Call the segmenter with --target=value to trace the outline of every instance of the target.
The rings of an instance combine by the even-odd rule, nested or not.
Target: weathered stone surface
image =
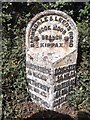
[[[55,10],[47,10],[43,12],[40,12],[42,13],[36,15],[29,23],[26,30],[26,67],[28,86],[28,92],[30,92],[31,97],[33,101],[48,109],[54,109],[59,106],[64,102],[66,101],[66,97],[71,90],[75,87],[76,81],[75,77],[76,75],[76,65],[77,57],[78,37],[78,33],[76,25],[70,16],[63,12]]]

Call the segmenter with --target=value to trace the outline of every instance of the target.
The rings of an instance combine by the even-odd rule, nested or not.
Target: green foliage
[[[14,103],[19,101],[23,99],[27,96],[26,87],[25,67],[25,48],[24,41],[25,39],[23,33],[25,33],[25,27],[26,21],[25,17],[24,20],[22,15],[23,13],[16,11],[15,4],[11,3],[3,3],[3,10],[2,14],[3,28],[2,47],[3,52],[2,61],[3,59],[2,69],[2,77],[3,81],[2,85],[3,91],[2,89],[3,95],[3,109],[4,119],[9,119],[13,117],[13,118],[15,117],[14,108]]]
[[[26,27],[31,18],[35,16],[36,13],[41,11],[41,9],[42,9],[38,3],[25,3],[19,2],[17,3],[13,2],[11,3],[2,3],[2,23],[3,27],[2,46],[2,62],[3,60],[2,67],[2,84],[3,102],[3,119],[13,119],[17,118],[21,110],[22,113],[22,108],[18,109],[17,108],[18,105],[20,101],[26,101],[29,97],[27,90],[26,73],[25,74],[26,69],[25,60],[25,39]]]
[[[63,11],[70,15],[74,20],[77,24],[79,31],[79,51],[78,49],[79,55],[78,59],[77,74],[80,85],[79,83],[78,87],[70,97],[70,100],[73,105],[77,107],[80,105],[84,108],[89,109],[89,104],[88,106],[90,87],[89,89],[90,81],[90,31],[90,20],[89,22],[90,14],[90,4],[88,3],[77,3],[69,2],[63,3],[65,2],[59,3],[61,2],[45,3],[26,3],[20,2],[16,3],[14,2],[10,3],[6,2],[8,3],[2,3],[2,23],[3,27],[2,46],[2,62],[3,60],[2,67],[2,83],[3,103],[3,119],[9,120],[7,119],[14,119],[13,120],[18,117],[18,113],[20,113],[21,109],[17,110],[16,111],[16,106],[18,102],[27,100],[29,95],[28,94],[26,89],[27,87],[25,69],[25,33],[26,27],[31,18],[35,16],[38,13],[44,10],[51,9],[55,9]]]
[[[68,98],[69,102],[69,103],[74,105],[74,107],[78,109],[81,108],[85,109],[90,110],[90,104],[89,106],[90,98],[90,20],[89,22],[90,15],[89,10],[90,12],[90,4],[88,3],[86,3],[84,7],[84,8],[79,10],[79,15],[77,23],[78,28],[79,32],[79,48],[78,52],[79,52],[77,64],[78,64],[77,69],[77,76],[79,84],[78,85],[77,89],[73,91],[73,94],[72,92]]]

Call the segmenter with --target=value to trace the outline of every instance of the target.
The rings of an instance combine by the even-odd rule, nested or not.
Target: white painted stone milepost
[[[26,69],[28,85],[28,91],[31,95],[31,99],[36,103],[48,109],[50,109],[55,110],[56,108],[61,106],[66,100],[66,98],[69,92],[72,91],[73,87],[75,87],[76,79],[75,80],[76,70],[77,53],[78,43],[78,33],[76,25],[70,16],[63,12],[55,10],[47,10],[45,11],[40,13],[35,16],[29,23],[26,30]]]

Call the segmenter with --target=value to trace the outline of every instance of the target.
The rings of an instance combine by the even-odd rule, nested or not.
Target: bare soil
[[[17,109],[21,108],[20,109],[22,110],[18,116],[19,119],[20,117],[20,120],[90,120],[90,112],[86,110],[81,109],[77,110],[74,109],[74,107],[71,107],[67,104],[69,103],[65,103],[62,107],[57,109],[57,111],[55,111],[47,110],[34,103],[30,101],[31,102],[26,102],[28,103],[24,102],[20,103],[16,106],[18,106]]]

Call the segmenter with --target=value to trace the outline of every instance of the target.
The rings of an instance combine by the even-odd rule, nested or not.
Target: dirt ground
[[[21,120],[90,120],[90,112],[86,110],[81,109],[77,110],[74,109],[74,107],[70,107],[66,102],[61,108],[57,109],[57,113],[56,111],[47,110],[32,102],[27,102],[29,103],[23,102],[23,103],[19,103],[18,107],[17,109],[21,108],[21,110],[22,110],[18,116],[20,119]]]

